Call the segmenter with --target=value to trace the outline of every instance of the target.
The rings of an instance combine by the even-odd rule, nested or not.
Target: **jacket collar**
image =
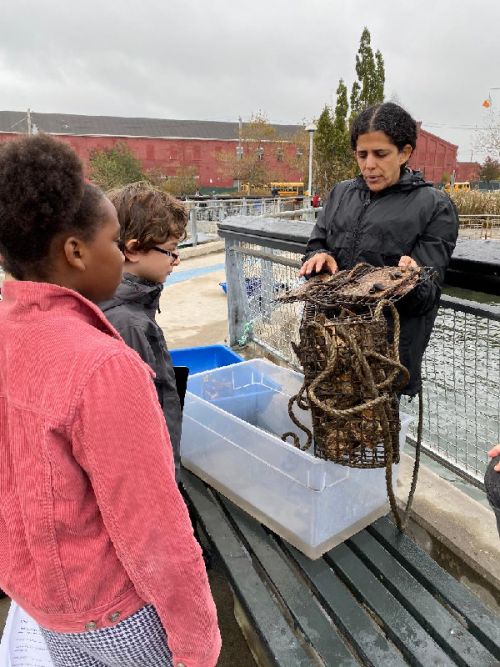
[[[47,314],[53,315],[58,314],[75,317],[88,323],[105,333],[119,340],[119,335],[107,320],[99,308],[76,291],[51,283],[9,280],[2,284],[2,302],[0,302],[0,312],[8,313],[9,318],[20,320],[27,320],[36,317],[42,317]]]
[[[155,313],[159,308],[160,297],[163,289],[163,284],[159,283],[155,283],[126,272],[123,276],[122,280],[113,298],[100,304],[101,309],[105,312],[115,307],[127,304],[140,304],[150,317],[154,318]]]
[[[421,187],[432,187],[432,183],[425,181],[420,171],[414,171],[409,168],[405,169],[398,182],[380,192],[380,196],[393,192],[398,192],[409,191]],[[360,174],[353,181],[354,188],[369,192],[369,189],[364,179]]]

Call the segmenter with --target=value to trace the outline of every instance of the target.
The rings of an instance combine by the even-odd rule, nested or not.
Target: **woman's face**
[[[399,181],[402,166],[410,157],[413,148],[408,144],[400,151],[383,131],[376,131],[359,135],[356,146],[355,156],[362,175],[370,191],[379,192]]]

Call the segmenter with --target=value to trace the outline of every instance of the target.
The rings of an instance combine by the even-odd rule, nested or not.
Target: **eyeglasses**
[[[172,262],[174,262],[178,260],[180,256],[179,253],[174,252],[166,249],[161,248],[157,246],[155,246],[150,249],[155,250],[172,258]]]

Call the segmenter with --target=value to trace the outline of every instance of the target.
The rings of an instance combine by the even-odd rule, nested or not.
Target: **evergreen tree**
[[[323,196],[331,187],[333,182],[332,177],[336,146],[335,145],[335,130],[330,108],[326,104],[317,122],[317,130],[314,136],[315,176],[315,187]]]
[[[346,165],[352,162],[352,153],[350,147],[350,143],[348,123],[347,119],[349,110],[347,95],[347,87],[341,78],[336,92],[337,100],[333,122],[333,139],[335,156],[338,161]]]
[[[361,111],[371,105],[383,101],[384,97],[385,73],[383,57],[379,49],[374,56],[371,44],[371,38],[369,30],[365,27],[361,36],[359,48],[356,57],[356,67],[357,81],[354,82],[351,91],[351,115],[356,115]]]

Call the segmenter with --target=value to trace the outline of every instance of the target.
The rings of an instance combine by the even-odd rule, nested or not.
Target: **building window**
[[[299,158],[303,157],[304,153],[302,148],[301,147],[297,147],[296,152],[296,157]]]
[[[236,155],[237,159],[242,159],[244,154],[244,151],[243,146],[236,145]]]
[[[262,161],[264,158],[264,148],[261,146],[256,150],[257,160]]]
[[[154,160],[155,158],[155,148],[154,144],[146,144],[146,160]]]
[[[279,148],[278,147],[276,154],[276,160],[279,162],[283,162],[284,160],[284,154],[283,149]]]

